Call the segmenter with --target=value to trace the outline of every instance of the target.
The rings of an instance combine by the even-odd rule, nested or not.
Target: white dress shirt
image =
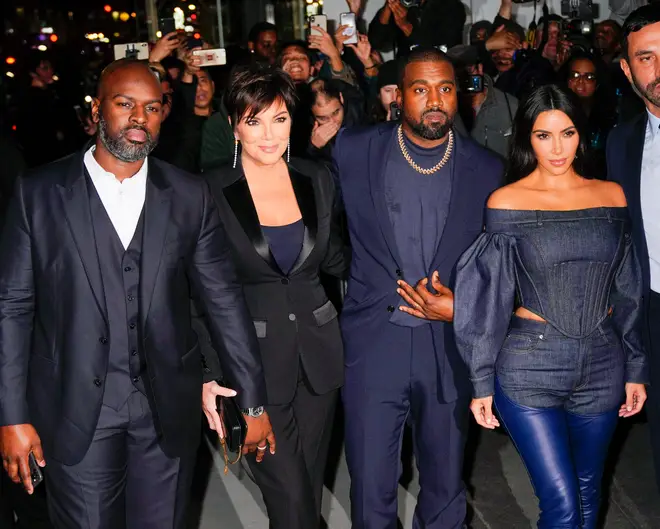
[[[641,170],[641,183],[640,187],[642,216],[650,264],[650,279],[651,289],[660,294],[660,119],[649,112],[646,132]]]
[[[145,203],[148,163],[147,158],[140,169],[135,175],[120,182],[115,175],[104,170],[98,163],[93,155],[96,146],[92,146],[85,154],[84,163],[103,205],[124,248],[128,248],[135,233],[140,216]]]

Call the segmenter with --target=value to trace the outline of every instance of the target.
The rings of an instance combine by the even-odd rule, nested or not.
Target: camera
[[[421,0],[400,0],[401,5],[406,8],[417,7],[421,6]]]
[[[561,21],[562,23],[561,32],[564,40],[569,42],[573,45],[571,48],[573,52],[578,51],[585,53],[591,53],[593,50],[593,41],[592,37],[593,31],[593,22],[589,20],[575,19]]]

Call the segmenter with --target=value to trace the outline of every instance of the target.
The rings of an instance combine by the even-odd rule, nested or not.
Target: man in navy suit
[[[624,23],[621,67],[636,92],[645,104],[647,110],[633,120],[614,129],[608,139],[607,151],[608,177],[619,182],[624,188],[633,225],[632,235],[642,265],[646,322],[644,331],[645,343],[649,356],[651,385],[648,390],[647,415],[649,420],[654,457],[657,484],[660,489],[660,364],[660,209],[658,205],[660,198],[660,4],[654,3],[635,10]]]
[[[334,154],[346,210],[354,257],[341,321],[345,346],[346,381],[343,393],[346,421],[346,450],[350,476],[353,529],[395,529],[397,525],[397,496],[402,432],[407,421],[411,423],[421,488],[413,523],[415,529],[450,529],[464,527],[466,500],[461,476],[471,385],[455,346],[452,330],[453,304],[452,285],[457,259],[483,229],[483,209],[489,194],[502,183],[502,163],[470,140],[456,135],[452,126],[457,110],[457,89],[454,69],[445,54],[434,48],[416,48],[401,63],[399,81],[402,122],[392,122],[372,128],[344,130],[338,137]]]

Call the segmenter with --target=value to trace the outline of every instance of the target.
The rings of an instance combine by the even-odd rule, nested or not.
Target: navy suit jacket
[[[391,149],[398,149],[396,134],[397,123],[390,122],[373,127],[348,129],[338,134],[334,155],[347,216],[353,254],[347,293],[341,319],[345,350],[346,367],[363,369],[375,383],[384,387],[402,366],[383,360],[382,351],[393,352],[387,358],[400,358],[392,349],[400,347],[410,335],[409,328],[390,324],[391,315],[403,302],[396,290],[396,281],[401,278],[401,261],[394,237],[384,193],[385,166]],[[472,141],[456,134],[450,206],[444,231],[431,270],[438,270],[442,283],[452,288],[456,262],[483,229],[483,213],[488,196],[502,184],[503,166],[499,159]],[[451,324],[432,322],[438,373],[438,397],[441,402],[451,402],[460,397],[470,397],[471,387],[465,367],[456,349]],[[410,364],[410,355],[401,355],[401,361]]]
[[[650,287],[650,271],[648,250],[644,230],[641,205],[641,168],[648,117],[647,113],[643,112],[632,120],[613,129],[608,138],[607,147],[607,169],[608,179],[618,182],[624,189],[632,222],[633,241],[641,263],[643,284],[643,303],[646,315],[648,312],[648,307]],[[644,338],[647,351],[651,351],[648,325],[644,325]]]

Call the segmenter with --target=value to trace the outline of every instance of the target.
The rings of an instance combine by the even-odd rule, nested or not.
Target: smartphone
[[[323,30],[327,32],[327,15],[312,15],[309,19],[310,35],[321,36],[321,32],[313,30],[315,27],[319,27],[323,29]]]
[[[172,33],[176,31],[175,21],[173,17],[168,18],[163,18],[159,19],[159,29],[162,33],[162,36]]]
[[[461,89],[468,93],[480,93],[484,91],[483,82],[483,76],[479,75],[467,75],[461,79]]]
[[[397,102],[392,102],[390,105],[390,111],[391,121],[397,121],[401,119],[401,109],[399,106]]]
[[[116,60],[124,58],[131,58],[141,60],[149,60],[149,47],[147,42],[142,42],[140,43],[133,43],[114,45],[114,59]]]
[[[31,476],[31,482],[33,487],[35,487],[41,483],[44,478],[43,473],[40,466],[39,466],[33,453],[31,451],[28,457],[28,464]]]
[[[200,63],[200,67],[226,65],[227,62],[226,57],[226,53],[225,49],[221,48],[215,49],[209,49],[195,50],[192,52],[193,56],[200,57],[201,62]]]
[[[355,13],[340,13],[340,26],[347,26],[343,33],[346,36],[351,37],[345,41],[344,40],[344,44],[358,44],[358,37],[356,17]]]

